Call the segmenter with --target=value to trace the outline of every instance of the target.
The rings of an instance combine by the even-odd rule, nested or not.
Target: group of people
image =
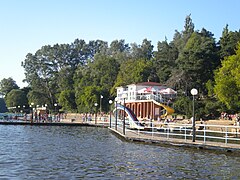
[[[30,121],[33,122],[60,122],[60,120],[64,118],[64,115],[60,113],[56,114],[48,114],[47,112],[43,113],[35,111],[33,114],[30,114]],[[25,114],[24,119],[27,120],[28,118],[27,119],[27,114]]]
[[[222,111],[221,116],[220,118],[224,120],[233,120],[234,116],[236,117],[238,115],[229,114],[225,112],[223,112]]]

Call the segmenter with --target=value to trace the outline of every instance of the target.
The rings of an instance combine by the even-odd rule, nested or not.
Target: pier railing
[[[133,129],[126,128],[126,135],[132,135],[144,138],[159,138],[169,140],[173,139],[184,142],[188,142],[192,141],[192,126],[191,124],[161,123],[160,123],[158,127],[153,127],[149,126],[144,129],[145,130],[137,129],[133,130]],[[235,144],[239,144],[240,146],[240,126],[234,126],[214,125],[200,124],[196,124],[196,142],[200,142],[204,144],[213,143],[223,143],[226,145]],[[118,127],[117,127],[120,132],[123,128],[121,123],[118,123]],[[112,124],[112,128],[114,128],[115,124]]]

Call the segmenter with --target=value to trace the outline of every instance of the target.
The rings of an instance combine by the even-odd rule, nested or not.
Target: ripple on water
[[[122,141],[109,132],[108,129],[89,127],[62,127],[38,126],[0,126],[0,179],[69,179],[164,179],[239,179],[238,167],[240,167],[240,158],[236,157],[199,150],[194,150],[175,147],[169,147],[139,144]]]

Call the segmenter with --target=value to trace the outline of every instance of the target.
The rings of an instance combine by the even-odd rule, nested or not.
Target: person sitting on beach
[[[203,122],[201,120],[200,124],[201,124],[198,129],[199,130],[203,130],[204,128]]]

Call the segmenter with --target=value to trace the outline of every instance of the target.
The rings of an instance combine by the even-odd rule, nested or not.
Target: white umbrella
[[[177,94],[177,92],[170,88],[165,88],[167,89],[163,89],[159,91],[161,94]]]
[[[148,92],[156,92],[157,91],[154,87],[150,86],[152,87],[147,87],[145,91]]]

